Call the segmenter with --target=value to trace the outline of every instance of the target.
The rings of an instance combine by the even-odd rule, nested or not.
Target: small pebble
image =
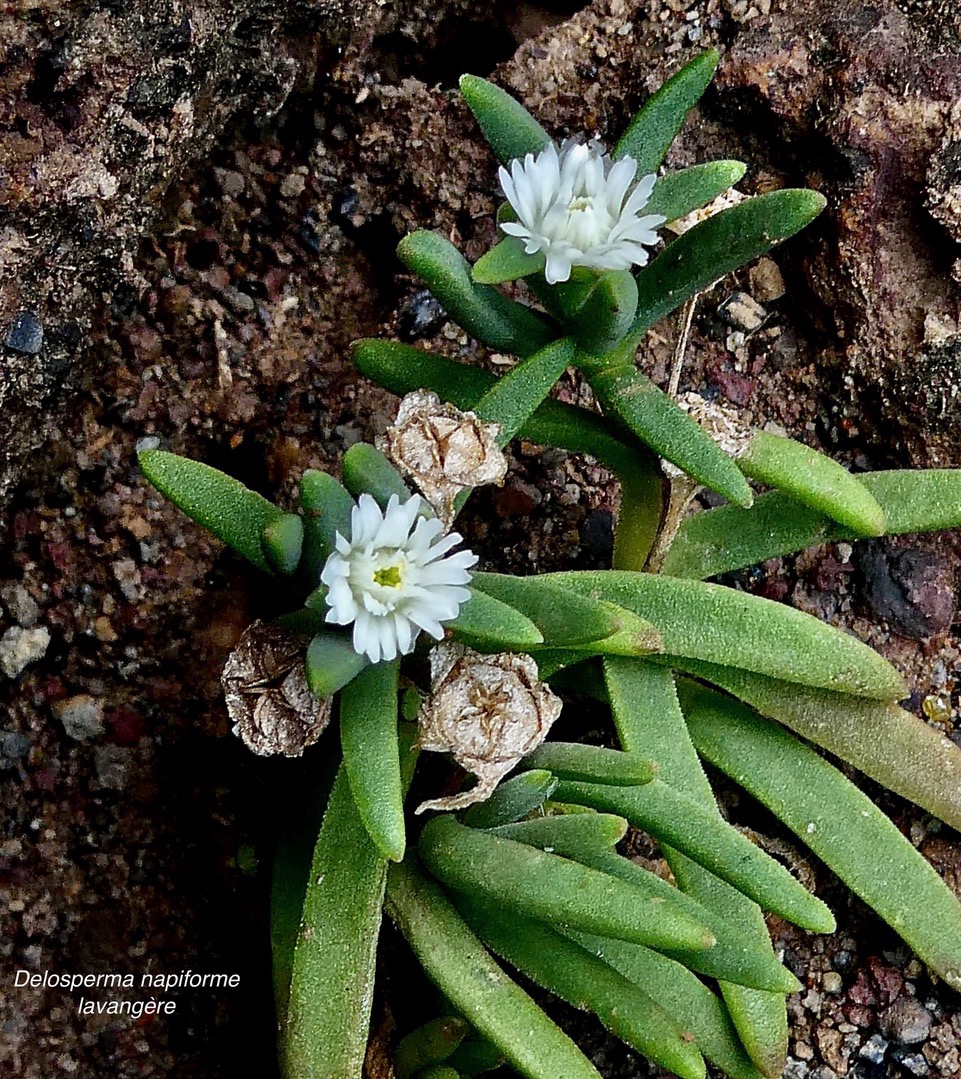
[[[882,1032],[891,1040],[901,1045],[915,1044],[925,1041],[929,1036],[932,1023],[932,1017],[922,1004],[913,997],[900,996],[879,1016],[879,1025]]]
[[[749,276],[752,296],[762,303],[770,302],[780,298],[786,293],[786,286],[781,272],[775,262],[768,258],[762,258],[750,269]]]
[[[4,344],[11,350],[24,355],[35,355],[40,352],[43,340],[43,327],[37,316],[32,311],[21,311],[15,315],[4,339]]]
[[[822,980],[822,985],[825,992],[831,994],[836,994],[840,993],[843,985],[843,980],[840,974],[834,971],[829,971],[824,974]]]
[[[45,655],[51,639],[49,630],[45,627],[25,628],[17,626],[8,629],[0,639],[0,669],[9,678],[15,678],[30,664],[39,660]]]
[[[717,308],[717,313],[721,319],[736,330],[749,335],[760,327],[767,317],[767,312],[750,294],[743,292],[734,292]]]
[[[436,333],[446,318],[445,310],[427,289],[417,291],[402,304],[398,313],[398,334],[404,340],[411,341],[421,338],[429,337]]]
[[[873,1064],[880,1064],[883,1060],[888,1047],[888,1042],[878,1034],[874,1034],[864,1044],[859,1051],[859,1057]]]
[[[7,610],[13,619],[21,626],[27,628],[34,626],[39,619],[40,609],[38,605],[24,585],[20,583],[13,583],[0,588],[0,595]]]
[[[64,700],[55,702],[52,706],[53,715],[61,722],[68,737],[78,741],[89,740],[103,733],[103,703],[89,694],[79,694]]]

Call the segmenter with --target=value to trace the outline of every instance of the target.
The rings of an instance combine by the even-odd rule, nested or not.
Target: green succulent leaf
[[[551,142],[549,135],[526,109],[514,98],[499,87],[480,77],[471,75],[462,75],[459,81],[460,90],[490,146],[501,163],[507,166],[514,158],[523,158],[527,153],[537,154]]]
[[[474,1027],[502,1051],[509,1062],[525,1079],[600,1079],[599,1073],[575,1045],[517,985],[496,964],[435,883],[420,873],[410,860],[390,866],[386,907],[431,979]]]
[[[196,461],[162,450],[143,450],[138,455],[138,462],[143,473],[156,489],[176,505],[189,517],[212,533],[258,568],[270,572],[270,567],[264,554],[261,541],[265,529],[275,521],[285,516],[284,511],[223,472]]]
[[[490,286],[477,284],[472,280],[470,265],[450,242],[438,234],[419,231],[406,236],[398,245],[398,255],[408,269],[423,279],[449,316],[474,338],[496,350],[524,357],[531,355],[549,344],[555,335],[546,321],[530,309],[506,297]]]
[[[463,814],[463,820],[469,827],[488,829],[511,823],[540,808],[557,787],[557,779],[548,771],[541,769],[527,771],[502,783],[487,800],[471,807]]]
[[[598,274],[595,283],[568,322],[570,330],[580,349],[591,355],[602,356],[617,346],[631,327],[637,311],[638,291],[634,275],[627,270],[619,271],[604,271]]]
[[[629,824],[623,817],[591,811],[540,816],[501,825],[493,829],[495,834],[510,839],[587,864],[582,856],[585,851],[592,854],[597,850],[611,849],[625,837]]]
[[[393,495],[403,504],[411,497],[411,492],[398,471],[383,453],[370,444],[361,442],[350,446],[344,456],[342,464],[344,484],[349,492],[356,498],[365,492],[370,494],[383,510]]]
[[[314,852],[299,934],[296,942],[286,1025],[281,1028],[282,1074],[292,1079],[309,1076],[337,1076],[346,1079],[360,1079],[366,1050],[373,989],[376,946],[379,933],[387,863],[375,848],[359,816],[350,789],[346,771],[342,768],[334,786]]]
[[[351,533],[351,512],[355,501],[341,483],[329,474],[316,470],[307,470],[300,480],[300,495],[304,527],[302,568],[304,579],[316,585],[325,562],[334,549],[337,532],[349,540]]]
[[[609,605],[547,583],[540,576],[524,577],[475,571],[472,576],[472,587],[520,611],[534,623],[543,636],[545,644],[559,647],[581,644],[607,638],[621,628],[614,609]]]
[[[741,506],[750,506],[753,496],[746,481],[735,463],[697,422],[630,362],[622,363],[592,362],[581,353],[578,364],[584,371],[597,398],[606,414],[617,418],[647,446],[701,483]]]
[[[655,214],[664,216],[667,223],[673,222],[711,202],[741,180],[747,167],[739,161],[723,160],[699,164],[658,177],[650,199],[644,209],[644,214]]]
[[[572,939],[608,964],[641,989],[656,987],[656,999],[681,1026],[693,1032],[695,1043],[704,1056],[731,1079],[763,1079],[763,1075],[748,1057],[723,1003],[704,983],[682,964],[643,946],[585,934],[572,934]]]
[[[573,364],[576,354],[572,342],[565,338],[552,343],[526,359],[492,385],[477,401],[474,410],[484,421],[498,423],[502,429],[497,442],[504,447],[521,430],[548,395],[551,389],[567,368]]]
[[[607,692],[620,741],[625,750],[651,755],[658,760],[662,780],[691,795],[714,814],[720,814],[686,726],[670,671],[647,663],[607,657],[603,665]],[[679,887],[732,926],[736,926],[746,938],[742,952],[744,959],[778,967],[763,914],[757,904],[692,860],[665,844],[661,847]],[[785,999],[779,994],[737,984],[744,979],[743,974],[736,980],[722,978],[718,984],[743,1044],[754,1063],[770,1079],[779,1079],[784,1069],[788,1045],[788,1029]],[[735,944],[729,930],[720,935],[716,951]]]
[[[661,164],[690,111],[698,101],[712,80],[720,57],[716,49],[709,49],[684,66],[663,84],[645,103],[634,117],[616,145],[612,156],[617,159],[628,155],[637,162],[639,177],[655,172]]]
[[[304,524],[301,515],[286,513],[271,521],[265,528],[262,537],[262,547],[267,560],[276,571],[284,575],[291,575],[297,570],[302,554],[304,535]]]
[[[471,275],[474,282],[483,285],[494,285],[514,281],[536,273],[543,273],[546,263],[546,258],[543,251],[527,255],[524,240],[509,236],[501,240],[474,264]]]
[[[704,1079],[705,1069],[703,1058],[692,1040],[654,999],[596,956],[543,923],[517,916],[505,920],[499,913],[465,897],[458,897],[458,906],[468,924],[494,952],[539,985],[573,1006],[594,1013],[609,1031],[639,1052],[683,1079]]]
[[[886,700],[899,699],[906,691],[900,674],[877,653],[853,637],[792,608],[726,587],[650,574],[625,571],[574,571],[548,574],[546,581],[624,606],[655,624],[663,639],[665,652],[752,671],[804,685],[826,687],[835,691]]]
[[[333,632],[320,632],[315,635],[309,644],[306,660],[306,673],[308,684],[314,695],[320,698],[330,697],[345,686],[369,665],[369,659],[355,651],[349,639]]]
[[[447,887],[521,915],[569,925],[590,932],[632,940],[656,947],[709,948],[715,940],[702,923],[661,900],[652,900],[631,886],[573,862],[489,833],[464,826],[449,817],[436,817],[427,824],[420,837],[419,854],[426,867]]]
[[[405,850],[405,832],[398,732],[398,664],[397,660],[368,666],[342,689],[340,701],[340,728],[344,762],[355,804],[369,834],[380,854],[393,861],[401,861]]]
[[[674,576],[704,579],[833,540],[855,539],[854,533],[780,491],[762,493],[749,511],[727,506],[699,513],[683,521],[664,563],[663,572]],[[961,469],[897,470],[859,474],[857,479],[879,503],[885,518],[885,534],[917,533],[961,526]]]
[[[484,370],[409,346],[382,340],[368,339],[355,343],[352,354],[355,365],[365,375],[400,397],[419,388],[431,389],[442,399],[462,409],[472,409],[480,398],[498,382],[497,377]],[[539,406],[518,433],[523,438],[544,445],[556,446],[574,452],[591,454],[604,464],[616,470],[630,471],[638,457],[637,451],[616,437],[602,418],[583,408],[548,399]]]
[[[848,762],[889,789],[918,805],[955,828],[961,830],[961,750],[941,732],[894,704],[806,687],[786,686],[783,682],[744,671],[687,660],[664,658],[666,662],[722,688],[760,712]]]
[[[885,514],[877,500],[860,480],[830,458],[798,442],[764,431],[756,431],[744,453],[737,458],[737,465],[745,475],[767,485],[782,490],[796,499],[848,527],[858,536],[879,536],[885,532]]]
[[[496,649],[526,649],[542,643],[543,637],[535,624],[521,612],[475,588],[470,588],[471,598],[461,606],[456,617],[445,624],[447,629],[453,630],[458,637],[466,638],[469,642],[487,650]]]
[[[961,904],[935,871],[887,817],[839,771],[788,733],[728,698],[694,687],[681,693],[688,726],[699,752],[765,804],[853,890],[903,937],[918,955],[955,989],[961,989]]]
[[[560,779],[600,783],[616,786],[634,786],[648,783],[654,779],[657,769],[656,763],[640,755],[601,747],[569,742],[545,742],[522,760],[522,766],[526,768],[544,769],[555,774]]]
[[[498,1068],[503,1064],[505,1059],[503,1054],[491,1041],[469,1036],[449,1059],[448,1064],[461,1074],[468,1076],[483,1075]]]
[[[749,199],[700,223],[676,239],[637,275],[639,294],[638,313],[631,331],[635,339],[640,339],[647,330],[694,295],[707,289],[730,272],[754,260],[779,242],[793,235],[812,221],[826,205],[823,196],[811,190],[785,189]]]
[[[573,860],[631,884],[647,895],[681,907],[691,916],[707,925],[718,941],[712,948],[704,950],[666,950],[675,960],[705,975],[779,993],[789,993],[798,990],[798,982],[775,958],[766,935],[759,941],[740,921],[726,919],[711,907],[700,903],[630,860],[615,853],[613,847],[623,836],[628,823],[623,818],[608,814],[589,812],[536,818],[496,829],[496,834]]]
[[[422,1068],[447,1061],[460,1045],[469,1029],[468,1025],[462,1018],[455,1016],[443,1016],[424,1024],[401,1039],[394,1054],[394,1066],[397,1079],[409,1079]]]
[[[558,801],[578,803],[601,811],[617,814],[683,853],[769,910],[802,927],[817,932],[833,932],[836,926],[832,914],[822,902],[806,890],[790,873],[717,815],[694,800],[656,779],[643,786],[619,787],[588,783],[561,781],[555,793]]]

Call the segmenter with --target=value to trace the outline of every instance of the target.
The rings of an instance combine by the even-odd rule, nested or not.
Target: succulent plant
[[[318,699],[337,698],[342,758],[310,864],[279,848],[274,885],[274,978],[284,1079],[359,1078],[365,1054],[382,909],[386,910],[447,1002],[448,1013],[406,1036],[395,1050],[398,1075],[443,1079],[486,1072],[503,1061],[529,1079],[597,1077],[594,1066],[505,970],[505,966],[599,1019],[627,1044],[685,1079],[701,1079],[707,1059],[733,1079],[779,1076],[787,1047],[785,996],[799,986],[773,952],[762,912],[772,912],[815,933],[832,932],[833,914],[783,866],[722,817],[701,764],[708,761],[764,804],[952,986],[961,989],[961,904],[907,838],[818,748],[826,750],[956,828],[961,827],[961,749],[896,703],[906,692],[901,675],[865,643],[806,614],[706,579],[824,542],[961,526],[961,470],[853,474],[811,448],[769,433],[745,431],[696,402],[678,402],[634,366],[637,345],[650,327],[718,280],[806,226],[825,204],[814,191],[782,190],[751,198],[726,197],[746,169],[727,160],[659,174],[668,147],[713,75],[718,56],[708,51],[680,70],[642,107],[608,157],[594,144],[557,146],[519,103],[485,80],[464,76],[460,89],[503,168],[502,240],[472,267],[444,237],[420,231],[401,241],[399,255],[470,337],[520,361],[503,377],[392,341],[361,340],[352,352],[358,370],[399,395],[415,394],[391,440],[405,448],[403,468],[434,504],[417,496],[381,450],[360,443],[343,457],[342,479],[310,471],[301,480],[301,513],[287,513],[218,471],[159,450],[141,453],[142,470],[156,487],[260,570],[274,574],[300,606],[277,623],[300,644],[307,684]],[[468,447],[495,483],[504,470],[491,455],[515,437],[592,456],[617,476],[622,490],[611,569],[521,577],[472,570],[473,555],[447,555],[460,536],[444,532],[472,489],[461,453]],[[477,788],[426,805],[469,808],[416,821],[403,804],[417,758],[419,716],[423,748],[447,750],[479,777]],[[620,749],[545,740],[565,685],[598,697],[610,710]],[[655,836],[674,877],[670,884],[616,851],[630,826]],[[590,384],[601,413],[557,402],[549,392],[570,367]],[[431,686],[406,659],[420,632],[450,638],[434,654]],[[698,485],[725,497],[726,506],[687,513]],[[533,308],[497,288],[520,279],[537,302]],[[683,220],[651,258],[658,224]],[[231,693],[249,693],[233,674]]]

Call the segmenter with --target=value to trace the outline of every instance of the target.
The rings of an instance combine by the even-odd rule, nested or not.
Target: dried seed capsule
[[[252,751],[260,755],[282,754],[297,757],[318,740],[331,719],[331,698],[319,698],[312,693],[307,683],[304,665],[306,644],[303,638],[283,628],[256,621],[245,631],[225,663],[222,679],[228,713],[234,724],[233,730]]]
[[[536,662],[529,655],[504,653],[483,655],[455,642],[443,642],[431,651],[432,695],[422,707],[419,718],[421,749],[450,753],[459,764],[478,778],[475,788],[454,796],[427,801],[417,808],[418,813],[428,809],[459,809],[486,799],[502,778],[528,753],[541,743],[563,707],[559,698],[539,680]]]

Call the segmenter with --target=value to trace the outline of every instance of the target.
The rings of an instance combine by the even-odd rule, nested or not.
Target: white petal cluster
[[[394,495],[383,512],[371,495],[364,493],[352,510],[350,540],[337,533],[335,551],[329,556],[321,574],[321,582],[328,587],[326,621],[339,625],[353,624],[353,648],[375,663],[410,652],[421,629],[439,641],[443,636],[442,623],[455,617],[470,594],[465,587],[478,556],[467,550],[447,555],[463,538],[455,531],[443,536],[443,525],[439,519],[419,516],[426,504],[418,494],[403,503]]]
[[[659,242],[655,229],[666,221],[662,215],[639,216],[650,197],[656,178],[653,174],[643,177],[628,195],[637,170],[636,161],[626,156],[614,163],[598,143],[584,144],[568,139],[559,150],[552,144],[535,157],[531,154],[511,162],[510,172],[502,166],[498,173],[505,194],[519,220],[500,224],[504,232],[524,240],[527,254],[543,251],[546,257],[545,279],[551,284],[569,280],[572,266],[620,270],[647,264],[647,247]]]

